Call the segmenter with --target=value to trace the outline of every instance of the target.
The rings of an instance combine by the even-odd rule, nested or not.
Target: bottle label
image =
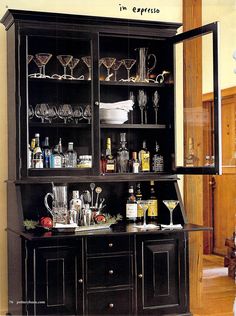
[[[115,168],[114,164],[108,164],[107,162],[106,169],[108,171],[114,171],[115,169]]]
[[[60,156],[54,156],[53,159],[53,167],[56,168],[61,168],[62,166],[62,160]]]
[[[43,160],[41,159],[35,159],[35,162],[34,167],[37,168],[43,168]]]
[[[139,166],[140,166],[139,162],[134,162],[133,165],[133,173],[139,173]]]
[[[141,156],[141,163],[142,161],[141,165],[142,171],[150,171],[150,154],[148,153],[142,153]]]
[[[144,216],[144,213],[142,208],[141,205],[138,204],[137,207],[137,217],[138,217],[140,218]]]
[[[158,207],[157,200],[149,200],[148,215],[150,217],[157,217],[158,215]]]
[[[126,204],[126,217],[129,218],[136,218],[137,216],[137,204],[135,203],[131,203],[133,204]]]

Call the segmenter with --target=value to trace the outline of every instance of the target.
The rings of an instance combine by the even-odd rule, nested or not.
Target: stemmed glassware
[[[34,110],[32,106],[33,105],[29,105],[28,110],[28,116],[30,120],[33,119],[34,115]]]
[[[37,53],[35,56],[38,61],[42,64],[42,68],[43,72],[41,77],[44,78],[50,78],[50,76],[46,76],[45,71],[45,67],[47,63],[48,63],[52,56],[52,54],[48,53]]]
[[[61,79],[68,79],[72,78],[70,76],[66,74],[66,68],[72,60],[73,58],[73,56],[69,55],[58,55],[57,58],[63,67],[64,71],[64,73],[61,77]]]
[[[73,74],[73,71],[75,67],[76,67],[80,60],[81,59],[75,58],[74,57],[69,61],[68,65],[70,69],[71,73],[71,75],[70,79],[76,79]]]
[[[87,105],[86,105],[83,111],[83,115],[82,115],[84,119],[88,120],[89,125],[91,122],[92,113],[91,110],[91,105],[89,104]]]
[[[169,228],[173,228],[174,227],[173,220],[173,212],[177,205],[178,205],[179,201],[177,200],[163,200],[163,202],[168,209],[170,213],[170,224],[168,226]]]
[[[34,56],[32,55],[28,55],[27,58],[27,63],[29,64],[32,60]]]
[[[43,77],[42,73],[42,69],[43,65],[42,64],[37,58],[33,57],[33,60],[37,66],[39,70],[39,72],[31,74],[28,75],[29,78],[41,78]]]
[[[108,81],[110,81],[110,70],[111,68],[114,64],[116,60],[115,58],[111,57],[104,57],[103,59],[102,57],[102,62],[105,67],[106,67],[107,71],[107,76],[105,80]]]
[[[135,123],[134,122],[134,115],[135,101],[135,96],[133,92],[134,91],[130,91],[129,96],[129,98],[132,102],[133,100],[133,107],[132,105],[133,110],[131,112],[131,124]]]
[[[38,118],[40,118],[42,123],[44,123],[44,120],[47,119],[47,118],[49,114],[49,105],[46,103],[40,103],[35,106],[35,116]]]
[[[136,62],[136,60],[134,59],[123,59],[122,62],[124,65],[127,71],[127,81],[129,82],[131,80],[130,75],[130,71],[132,67],[133,67]]]
[[[85,63],[88,68],[89,72],[88,76],[88,80],[91,80],[91,75],[92,61],[91,56],[86,56],[82,57],[83,62]]]
[[[159,107],[159,103],[160,97],[158,92],[157,89],[154,93],[152,98],[153,106],[155,113],[155,124],[157,124],[157,115]]]
[[[73,109],[73,117],[75,121],[76,124],[78,124],[79,120],[81,120],[83,117],[83,110],[81,106],[77,105],[75,105]]]
[[[146,106],[147,102],[147,96],[144,90],[142,89],[138,91],[138,94],[137,99],[138,103],[141,113],[141,124],[143,124],[143,112]]]
[[[55,105],[49,105],[49,110],[48,115],[45,119],[49,121],[49,123],[52,123],[52,120],[57,118],[57,110]]]
[[[67,123],[67,120],[72,118],[73,116],[73,110],[71,105],[69,104],[62,104],[61,106],[60,104],[58,111],[57,110],[58,116],[59,118],[63,119],[65,124]]]
[[[147,225],[146,216],[147,211],[150,204],[150,200],[138,200],[137,203],[141,208],[143,212],[143,225],[139,226],[142,228],[146,228]]]
[[[114,69],[114,81],[117,81],[117,72],[122,64],[122,61],[120,60],[115,60],[115,62],[113,64],[111,68],[112,68],[113,71]]]

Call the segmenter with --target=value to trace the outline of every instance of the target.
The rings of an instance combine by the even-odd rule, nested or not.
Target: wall
[[[135,1],[127,0],[115,0],[111,1],[103,0],[96,0],[96,6],[94,0],[88,0],[84,1],[78,0],[55,0],[51,1],[45,0],[30,1],[16,0],[0,0],[0,17],[2,17],[7,8],[15,9],[57,12],[98,16],[105,16],[136,19],[141,19],[161,21],[182,22],[181,12],[182,14],[181,0],[168,0],[168,5],[166,0],[149,0],[148,3],[144,0]],[[1,42],[0,57],[0,117],[1,121],[0,128],[0,146],[1,150],[0,161],[0,212],[1,216],[0,227],[0,309],[0,315],[6,314],[7,306],[7,257],[6,234],[5,230],[6,226],[6,186],[4,181],[7,179],[7,157],[6,153],[7,143],[7,88],[6,83],[7,79],[6,56],[6,33],[2,24],[0,27],[0,44]],[[160,9],[160,13],[155,15],[135,13],[131,10],[134,6],[143,8],[147,7]]]

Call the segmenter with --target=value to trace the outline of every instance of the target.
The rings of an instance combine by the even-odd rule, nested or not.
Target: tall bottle
[[[155,152],[153,156],[152,163],[152,171],[155,172],[163,172],[164,170],[164,161],[163,157],[160,152],[160,148],[157,142],[156,141]]]
[[[120,173],[127,173],[129,170],[129,152],[127,148],[126,147],[126,133],[120,133],[120,143],[121,147],[118,149],[117,154],[117,171]]]
[[[140,167],[140,171],[143,172],[149,172],[150,170],[150,153],[147,148],[146,146],[146,142],[144,139],[143,143],[142,148],[139,152],[139,153],[138,157],[139,155]]]
[[[49,137],[45,137],[45,139],[43,149],[43,160],[44,168],[51,168],[51,157],[52,151],[49,145]]]
[[[193,167],[198,165],[198,157],[195,156],[194,147],[194,141],[192,137],[189,137],[188,140],[188,144],[187,155],[185,159],[185,166],[188,167]]]
[[[138,204],[138,201],[141,201],[143,196],[141,191],[141,187],[140,183],[137,183],[136,188],[136,192],[135,192],[137,203],[137,222],[142,222],[144,216],[142,207]]]
[[[158,201],[155,190],[154,181],[150,181],[150,194],[149,199],[148,216],[148,222],[156,222],[158,218]]]
[[[132,152],[132,156],[130,169],[132,173],[139,173],[140,171],[140,163],[137,157],[137,152]]]
[[[32,138],[30,146],[28,153],[29,157],[27,158],[29,159],[28,162],[28,168],[34,168],[34,163],[33,158],[35,146],[35,138]]]
[[[137,218],[137,203],[136,198],[134,194],[134,191],[133,186],[130,186],[129,189],[129,195],[126,204],[126,220],[129,222],[135,222]]]
[[[61,157],[62,161],[62,167],[65,167],[65,156],[63,152],[62,144],[62,140],[63,139],[59,138],[58,149],[58,151]]]
[[[116,160],[112,154],[111,149],[111,138],[107,138],[106,145],[106,156],[105,169],[106,173],[115,173],[116,171]]]
[[[76,168],[77,166],[77,154],[73,147],[73,142],[69,142],[68,144],[68,148],[65,154],[65,167],[68,168]]]
[[[62,166],[62,157],[60,153],[59,152],[58,146],[57,144],[54,148],[53,152],[51,156],[51,168],[62,168],[63,164]]]
[[[33,154],[33,167],[36,168],[43,168],[43,156],[42,151],[40,145],[40,134],[36,133],[35,136],[35,146]]]

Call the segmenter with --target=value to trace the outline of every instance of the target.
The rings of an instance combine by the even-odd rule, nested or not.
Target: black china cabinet
[[[9,274],[9,314],[18,315],[189,315],[188,237],[189,232],[207,229],[188,223],[178,186],[177,174],[205,174],[221,172],[220,117],[220,101],[218,81],[218,52],[217,23],[213,23],[194,30],[175,35],[181,24],[24,11],[8,10],[1,21],[7,29],[8,67],[8,118],[9,134],[8,220]],[[162,200],[175,199],[180,202],[174,213],[174,222],[182,225],[182,229],[141,230],[123,221],[109,229],[92,231],[78,231],[71,233],[47,231],[24,231],[23,220],[35,220],[48,214],[44,204],[44,195],[52,190],[52,184],[67,184],[69,196],[73,190],[84,191],[92,181],[102,188],[102,195],[106,200],[106,211],[112,215],[121,214],[125,219],[125,207],[129,186],[140,182],[144,197],[148,198],[150,181],[153,181],[158,198],[158,223],[169,224],[169,214]],[[183,109],[183,100],[177,96],[177,91],[183,91],[181,74],[183,55],[183,47],[186,43],[197,40],[203,37],[209,37],[212,50],[212,77],[214,96],[214,106],[209,110],[205,111],[190,107]],[[101,169],[101,158],[105,151],[107,138],[111,138],[112,152],[116,153],[119,147],[120,133],[125,133],[129,153],[141,150],[144,139],[152,157],[157,141],[164,159],[164,170],[159,172],[119,173],[104,173]],[[38,133],[42,142],[48,136],[51,148],[61,139],[64,152],[67,148],[67,143],[72,141],[79,158],[78,165],[70,168],[54,166],[35,168],[29,160],[30,141]],[[130,99],[134,95],[134,105],[125,122],[115,116],[109,121],[101,120],[100,104],[119,102]],[[141,47],[146,49],[147,68],[151,68],[152,58],[156,58],[155,67],[148,74],[148,80],[137,79],[138,60]],[[198,156],[196,160],[186,158],[186,154],[193,146],[194,133],[200,129],[204,130],[205,135],[201,150],[204,154]],[[109,57],[124,61],[116,73],[109,63]],[[147,99],[143,115],[138,99],[140,91],[144,91]],[[75,64],[69,67],[68,57],[73,56]],[[35,62],[35,54],[42,54],[40,63]],[[158,110],[154,105],[154,95],[158,95]],[[184,117],[177,120],[175,116],[184,111]]]

